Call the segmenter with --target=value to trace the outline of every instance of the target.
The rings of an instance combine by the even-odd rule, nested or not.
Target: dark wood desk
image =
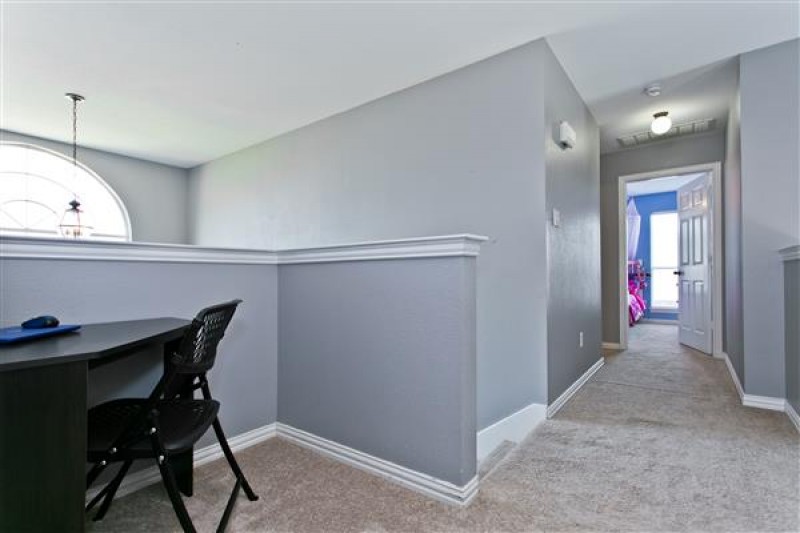
[[[87,375],[89,369],[151,346],[163,345],[165,354],[173,353],[189,321],[175,318],[153,319],[85,325],[77,332],[0,348],[0,532],[37,531],[84,531],[87,416]],[[192,453],[188,452],[174,460],[181,490],[190,496],[192,489]]]

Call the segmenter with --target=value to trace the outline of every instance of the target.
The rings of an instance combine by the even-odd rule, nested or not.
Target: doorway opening
[[[720,163],[706,164],[625,176],[619,178],[619,279],[620,347],[627,350],[630,330],[641,324],[651,323],[674,325],[680,343],[710,355],[722,357],[720,318],[722,311],[722,277],[721,262],[715,259],[722,257]]]

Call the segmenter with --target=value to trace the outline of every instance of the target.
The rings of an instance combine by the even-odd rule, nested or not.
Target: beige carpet
[[[275,439],[237,454],[261,501],[251,503],[241,496],[228,531],[285,531],[308,532],[375,531],[797,531],[800,527],[800,438],[785,414],[741,407],[723,362],[678,346],[675,327],[650,325],[633,328],[630,351],[606,357],[608,362],[554,418],[543,423],[482,480],[479,496],[468,509],[459,509],[430,500],[378,478]],[[161,486],[153,486],[116,501],[103,522],[90,524],[90,531],[175,531],[180,529]],[[233,482],[226,465],[219,461],[197,469],[195,496],[186,502],[199,531],[213,531]]]

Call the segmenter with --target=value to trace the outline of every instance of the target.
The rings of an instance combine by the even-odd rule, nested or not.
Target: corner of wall
[[[203,166],[200,165],[186,170],[186,182],[185,186],[186,194],[186,211],[185,215],[186,225],[186,244],[198,245],[197,238],[197,219],[198,189],[199,174]]]
[[[543,127],[545,159],[545,211],[541,219],[547,235],[547,279],[548,287],[547,310],[547,403],[555,400],[596,363],[601,354],[601,339],[602,335],[599,188],[599,131],[596,121],[567,74],[550,48],[546,45],[543,65],[545,120]],[[574,148],[564,149],[558,143],[560,122],[566,120],[576,130],[578,139]],[[560,221],[556,227],[553,219],[555,210],[559,211]],[[560,290],[568,285],[574,288],[569,291]],[[570,295],[581,293],[580,299]]]
[[[800,123],[786,118],[800,115],[800,92],[797,87],[800,76],[800,38],[741,54],[740,63],[741,133],[742,279],[742,299],[744,379],[745,393],[752,395],[784,398],[786,389],[785,377],[784,312],[776,303],[782,299],[781,266],[778,250],[796,244],[800,238],[800,216],[797,205],[800,194],[800,162],[797,156],[797,148],[800,143]]]

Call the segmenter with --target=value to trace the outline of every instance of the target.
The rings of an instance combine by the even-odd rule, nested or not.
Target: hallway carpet
[[[545,421],[481,481],[480,494],[466,510],[444,505],[276,438],[236,454],[261,500],[252,504],[241,495],[228,531],[285,531],[308,532],[362,531],[798,531],[800,526],[800,437],[785,414],[742,407],[723,362],[679,346],[675,326],[640,325],[632,329],[629,351],[608,355],[606,364],[552,420]],[[116,501],[104,521],[90,524],[90,531],[173,531],[180,530],[162,487],[157,484]],[[218,461],[196,469],[196,494],[186,502],[199,531],[214,531],[233,481],[225,462]]]

